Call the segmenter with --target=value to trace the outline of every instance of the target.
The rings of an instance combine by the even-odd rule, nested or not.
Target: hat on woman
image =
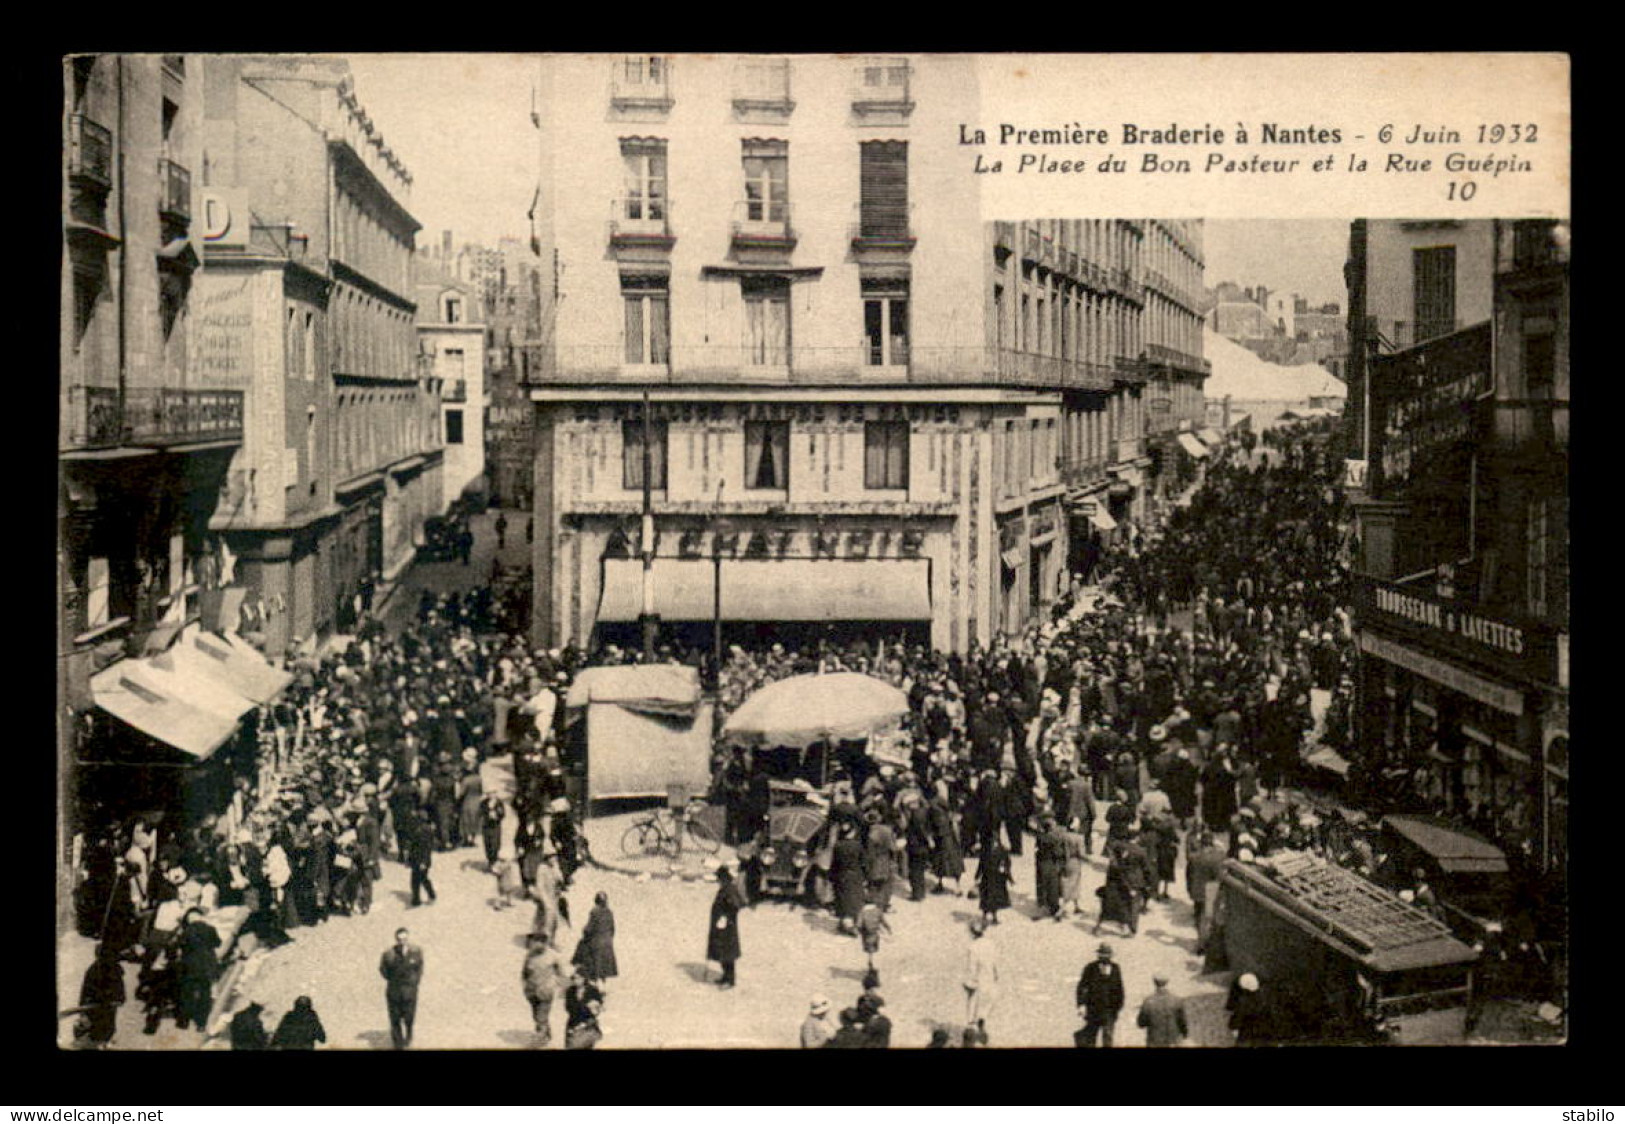
[[[830,1008],[830,1000],[820,995],[812,998],[810,1005],[810,1012],[816,1015],[822,1015],[827,1013]]]
[[[1237,980],[1238,985],[1244,990],[1251,992],[1256,992],[1259,988],[1260,984],[1258,978],[1253,973],[1244,973]]]

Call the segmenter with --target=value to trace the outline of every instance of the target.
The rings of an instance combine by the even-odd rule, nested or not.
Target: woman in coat
[[[494,793],[482,797],[478,812],[479,832],[489,868],[494,868],[500,854],[501,842],[501,828],[506,812],[502,799]],[[523,854],[523,847],[516,845],[516,854]]]
[[[964,873],[964,863],[961,845],[946,796],[939,792],[933,799],[929,809],[930,827],[932,843],[932,867],[939,881],[937,890],[942,891],[944,882],[951,880],[954,884],[953,892],[956,896],[960,893],[958,881]]]
[[[1131,848],[1119,847],[1113,851],[1104,884],[1097,892],[1101,899],[1101,912],[1092,934],[1098,935],[1102,924],[1111,922],[1123,925],[1131,936],[1137,930],[1138,894],[1143,872],[1140,857],[1131,853],[1125,854],[1125,850],[1132,852]]]
[[[863,847],[850,827],[842,827],[842,838],[833,846],[830,875],[835,897],[835,909],[842,932],[851,932],[866,899],[866,885]]]
[[[744,903],[743,897],[728,868],[718,867],[717,876],[719,888],[711,906],[706,958],[721,964],[722,976],[718,983],[721,988],[735,987],[735,963],[741,956],[738,914]]]
[[[986,924],[998,924],[998,911],[1011,907],[1009,888],[1012,878],[1009,852],[994,838],[990,838],[984,849],[978,867],[977,876],[979,905]]]
[[[464,846],[471,846],[481,835],[480,831],[482,818],[483,783],[478,768],[465,771],[459,787],[460,798],[459,819],[460,839]]]
[[[271,1048],[281,1050],[314,1050],[317,1042],[326,1042],[325,1030],[309,996],[299,996],[294,1005],[281,1020],[271,1040]]]
[[[608,905],[607,893],[600,891],[595,896],[595,903],[583,928],[572,962],[586,979],[599,983],[619,975],[613,941],[615,929],[613,915]]]

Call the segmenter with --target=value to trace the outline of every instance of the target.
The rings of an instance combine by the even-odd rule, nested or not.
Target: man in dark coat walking
[[[105,1048],[115,1036],[118,1009],[127,1000],[127,991],[122,964],[116,948],[107,941],[98,946],[94,962],[83,978],[79,1002],[89,1023],[88,1038],[95,1048]]]
[[[229,1027],[229,1039],[232,1050],[264,1050],[270,1048],[270,1040],[261,1018],[264,1006],[255,1000],[233,1017]]]
[[[1033,920],[1050,917],[1058,921],[1062,918],[1061,903],[1062,880],[1066,864],[1066,839],[1055,819],[1046,815],[1035,843],[1036,897],[1039,909]]]
[[[1209,910],[1208,898],[1216,894],[1225,859],[1224,849],[1216,846],[1212,832],[1202,831],[1187,854],[1186,875],[1186,887],[1194,906],[1197,935],[1197,946],[1195,950],[1199,955],[1204,951],[1211,932],[1212,919]]]
[[[742,955],[738,922],[739,911],[745,905],[743,897],[728,868],[724,866],[717,869],[718,890],[711,907],[706,956],[708,960],[715,961],[721,965],[722,975],[718,985],[725,989],[736,985],[735,964]]]
[[[1094,1047],[1098,1038],[1104,1047],[1112,1047],[1114,1026],[1125,1002],[1125,992],[1120,969],[1112,959],[1113,951],[1110,945],[1102,943],[1097,950],[1097,959],[1086,966],[1081,975],[1076,991],[1077,1006],[1085,1019],[1082,1045]]]
[[[911,901],[919,901],[925,898],[928,886],[927,875],[931,860],[931,835],[930,818],[922,800],[916,796],[909,804],[905,813],[904,833]]]
[[[891,827],[885,823],[877,812],[871,812],[864,852],[864,867],[866,883],[866,899],[879,907],[883,913],[890,909],[890,899],[895,872],[896,839]]]
[[[408,929],[402,928],[395,932],[395,944],[382,955],[379,972],[386,980],[386,996],[392,1040],[396,1049],[409,1048],[412,1039],[419,988],[424,969],[424,957],[421,949],[410,943]]]
[[[835,897],[835,908],[842,932],[851,932],[863,905],[866,880],[864,866],[864,849],[851,828],[845,828],[841,837],[833,846],[830,874]]]
[[[494,867],[500,853],[501,839],[501,826],[506,814],[504,803],[496,793],[489,793],[484,796],[480,804],[478,817],[480,833],[487,861],[488,868]]]
[[[426,812],[419,811],[409,830],[400,841],[404,859],[411,870],[411,905],[415,907],[421,904],[421,893],[427,892],[430,902],[436,901],[437,895],[429,876],[434,854],[433,826]]]
[[[608,905],[607,893],[600,891],[595,896],[595,903],[583,929],[572,961],[585,979],[598,983],[602,987],[603,982],[618,975],[618,967],[613,943],[615,931],[614,917]]]

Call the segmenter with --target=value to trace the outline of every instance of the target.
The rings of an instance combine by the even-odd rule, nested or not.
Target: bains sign
[[[1355,610],[1361,626],[1390,636],[1413,639],[1432,652],[1459,656],[1482,666],[1525,681],[1549,683],[1558,681],[1556,630],[1539,621],[1489,614],[1466,602],[1440,598],[1431,590],[1355,575]]]
[[[1403,492],[1412,481],[1458,472],[1466,488],[1465,468],[1460,456],[1476,440],[1477,401],[1494,391],[1489,321],[1391,355],[1375,357],[1371,363],[1370,388],[1372,445],[1369,478],[1372,494],[1383,497]]]

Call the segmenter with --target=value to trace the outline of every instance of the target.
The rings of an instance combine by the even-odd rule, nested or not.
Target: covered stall
[[[692,795],[707,792],[710,782],[711,705],[702,698],[697,669],[682,665],[630,665],[587,668],[577,675],[564,700],[567,737],[586,764],[586,798],[598,800],[664,796],[680,787]]]
[[[881,680],[853,671],[790,677],[765,686],[750,697],[726,720],[722,738],[731,744],[763,751],[795,751],[802,769],[782,770],[821,785],[827,781],[828,747],[857,746],[865,758],[882,746],[882,756],[907,762],[906,750],[900,750],[897,735],[909,708],[906,694]]]

